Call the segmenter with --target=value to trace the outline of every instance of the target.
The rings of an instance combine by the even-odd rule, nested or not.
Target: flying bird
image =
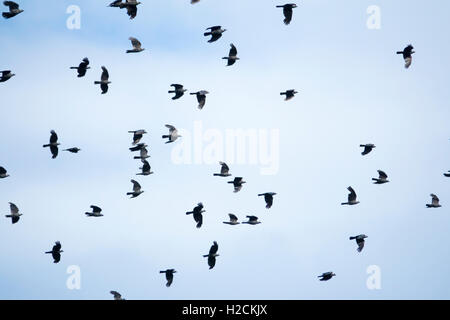
[[[357,236],[352,236],[348,238],[351,240],[356,240],[356,242],[358,246],[357,251],[360,252],[361,252],[364,247],[366,237],[367,239],[368,237],[366,235],[362,234]]]
[[[378,174],[379,174],[379,178],[372,178],[373,181],[375,181],[374,184],[382,184],[387,183],[389,182],[387,174],[383,171],[381,170],[377,170]]]
[[[229,181],[227,182],[234,185],[234,193],[235,193],[239,192],[242,188],[243,184],[247,182],[242,180],[244,179],[241,177],[235,177],[233,181]]]
[[[127,49],[126,53],[136,53],[146,50],[140,46],[142,46],[140,41],[137,39],[133,37],[129,37],[130,42],[131,41],[133,48],[134,49],[128,50]]]
[[[285,101],[291,100],[294,96],[294,95],[298,93],[296,90],[292,89],[288,90],[284,92],[281,92],[280,95],[284,95],[286,96]]]
[[[221,26],[214,26],[206,29],[206,30],[210,30],[209,32],[205,32],[204,35],[205,36],[211,36],[211,38],[207,41],[210,43],[217,41],[218,39],[222,37],[222,34],[227,30],[222,28]]]
[[[104,215],[102,213],[101,215],[102,209],[100,207],[93,205],[90,206],[90,207],[92,210],[92,212],[85,212],[85,214],[89,217],[100,217]]]
[[[426,207],[429,208],[438,208],[442,206],[439,203],[439,198],[434,194],[430,194],[430,195],[432,198],[432,203],[430,204],[426,204]]]
[[[13,17],[19,14],[25,10],[20,9],[18,4],[12,1],[4,1],[3,3],[4,5],[9,7],[9,12],[3,12],[2,15],[5,19],[8,19]]]
[[[8,70],[3,70],[5,71],[0,71],[1,75],[0,76],[0,82],[5,82],[14,76],[16,75],[10,72],[12,71]]]
[[[245,216],[250,220],[242,222],[243,224],[247,224],[254,225],[259,224],[262,222],[258,221],[258,217],[254,216]]]
[[[142,172],[135,174],[138,175],[142,175],[146,176],[154,173],[151,171],[151,167],[148,161],[144,159],[142,159],[143,166],[139,168]]]
[[[240,59],[240,58],[237,57],[237,50],[234,44],[230,44],[231,48],[229,51],[229,53],[228,57],[224,57],[221,59],[226,59],[227,61],[227,66],[229,66],[233,65],[236,61]]]
[[[219,173],[214,173],[213,176],[216,176],[227,177],[232,175],[229,173],[229,169],[228,165],[224,162],[219,162],[219,163],[221,166],[221,172]]]
[[[0,178],[4,178],[9,177],[9,174],[7,174],[7,170],[3,167],[0,166]]]
[[[105,68],[107,67],[102,66],[101,69],[102,67],[101,81],[95,81],[94,84],[100,84],[101,90],[102,90],[102,94],[106,94],[108,91],[108,86],[111,82],[109,80],[109,74],[107,69]]]
[[[412,54],[416,53],[413,51],[414,47],[410,44],[406,47],[405,47],[403,51],[399,51],[395,52],[398,54],[402,54],[405,62],[405,65],[404,65],[406,69],[409,68],[412,62]]]
[[[205,90],[201,90],[201,91],[190,93],[192,95],[196,95],[198,103],[199,103],[198,108],[201,110],[204,106],[206,102],[206,94],[209,94],[209,92]]]
[[[61,252],[62,254],[63,250],[61,250],[61,243],[58,241],[56,241],[54,247],[53,245],[52,251],[48,251],[44,253],[47,254],[52,254],[53,260],[54,258],[54,263],[58,263],[59,262],[61,258]]]
[[[89,61],[88,58],[84,58],[81,63],[80,63],[78,67],[70,67],[70,69],[76,69],[78,73],[78,77],[84,77],[88,69],[90,69],[89,65]]]
[[[450,171],[449,169],[448,173],[447,173],[442,174],[446,177],[450,177]]]
[[[321,278],[320,281],[327,281],[331,279],[333,277],[337,275],[332,272],[326,272],[321,275],[317,277]]]
[[[182,136],[178,134],[178,131],[174,126],[166,124],[165,126],[168,128],[169,128],[169,135],[163,135],[162,137],[163,139],[168,138],[169,140],[165,144],[174,142],[178,138]]]
[[[348,202],[341,203],[341,205],[355,205],[359,203],[361,203],[355,199],[357,199],[357,196],[354,190],[350,185],[347,189],[351,192],[348,195]]]
[[[184,95],[184,94],[187,90],[183,88],[183,85],[179,84],[171,84],[172,87],[174,87],[174,90],[169,90],[168,93],[175,93],[175,96],[172,97],[172,100],[174,100],[178,99]]]
[[[143,136],[143,135],[147,133],[146,130],[142,129],[138,129],[140,130],[128,131],[128,133],[133,133],[133,140],[132,145],[135,145],[139,143]]]
[[[61,144],[56,141],[58,141],[58,137],[55,131],[53,130],[51,130],[51,135],[49,140],[49,144],[44,144],[43,147],[50,147],[51,155],[52,153],[52,158],[54,159],[57,157],[59,149],[58,150],[58,145],[60,145]]]
[[[264,197],[266,204],[266,208],[269,209],[270,209],[273,204],[273,196],[277,194],[273,192],[269,192],[267,193],[258,194],[258,196],[264,196]]]
[[[20,215],[21,216],[23,215],[19,213],[19,210],[17,206],[13,203],[9,202],[10,206],[10,215],[5,215],[5,217],[10,218],[11,218],[13,224],[17,223],[20,219]]]
[[[214,241],[213,244],[210,249],[208,254],[207,255],[203,255],[203,257],[207,257],[208,258],[208,262],[209,268],[210,269],[214,268],[216,261],[216,257],[220,255],[218,254],[217,253],[218,249],[218,245],[216,241]]]
[[[141,185],[136,181],[132,179],[131,178],[131,182],[133,185],[133,192],[128,192],[127,195],[131,195],[131,198],[133,198],[137,197],[145,191],[142,191],[141,189]]]
[[[360,144],[360,147],[364,147],[364,149],[361,154],[363,155],[363,156],[368,154],[369,153],[374,149],[372,148],[376,148],[377,147],[373,144]]]
[[[65,149],[62,151],[67,151],[73,153],[79,153],[77,152],[81,151],[81,149],[77,147],[71,147],[73,148]]]
[[[225,221],[223,222],[224,224],[235,225],[239,224],[237,216],[233,214],[229,214],[230,221]]]
[[[119,292],[115,291],[110,291],[110,292],[113,296],[114,300],[124,300],[126,299],[122,298],[121,294]]]
[[[285,19],[283,20],[285,24],[285,25],[289,25],[292,19],[293,12],[293,8],[295,8],[298,6],[295,4],[286,4],[284,5],[278,5],[275,7],[279,8],[283,8],[283,12]]]
[[[174,273],[178,272],[174,269],[168,269],[164,271],[160,271],[160,273],[165,273],[167,282],[166,285],[166,287],[170,287],[173,281]]]
[[[202,213],[206,211],[202,209],[205,208],[201,202],[197,204],[197,206],[192,210],[194,211],[186,212],[186,215],[193,214],[193,217],[196,223],[197,223],[196,227],[199,228],[201,227],[203,222],[203,218]]]

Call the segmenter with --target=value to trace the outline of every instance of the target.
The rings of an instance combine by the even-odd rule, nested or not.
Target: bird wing
[[[132,19],[136,17],[137,13],[137,6],[135,5],[129,5],[131,6],[127,6],[127,13],[130,17],[130,19]]]
[[[10,74],[12,72],[9,70],[4,70],[6,71],[2,71],[1,70],[2,76],[6,76]]]
[[[145,171],[150,171],[151,167],[148,161],[144,160],[143,161],[142,160],[143,164],[142,170]]]
[[[166,124],[165,126],[170,129],[168,130],[171,132],[172,132],[176,130],[176,128],[174,126]]]
[[[211,32],[214,31],[221,29],[221,26],[213,26],[208,28],[205,30],[210,30]]]
[[[222,37],[222,34],[220,33],[215,33],[210,36],[212,36],[210,40],[208,41],[211,42],[215,41]]]
[[[381,170],[377,170],[379,174],[379,178],[382,179],[386,179],[388,177],[386,173],[385,172]]]
[[[239,220],[238,219],[237,216],[233,214],[229,214],[230,220],[231,222],[235,222]]]
[[[101,67],[103,71],[101,76],[101,80],[104,81],[108,81],[109,77],[109,74],[107,69],[105,69],[107,68],[103,66]]]
[[[348,196],[348,201],[350,202],[355,201],[357,197],[355,192],[353,188],[350,185],[348,188],[348,191],[350,191],[350,194]]]
[[[221,174],[227,174],[229,172],[229,168],[227,164],[223,162],[219,162],[219,163],[221,166]]]
[[[133,48],[137,49],[138,50],[142,49],[141,48],[141,42],[137,39],[133,37],[130,37],[129,40],[131,41]]]
[[[432,200],[432,204],[434,205],[438,205],[439,203],[439,199],[435,194],[431,194]]]
[[[214,241],[214,243],[211,247],[209,253],[209,255],[213,255],[217,253],[218,249],[218,245],[216,241]]]
[[[171,84],[171,87],[172,85],[175,89],[179,90],[183,89],[183,85],[179,84]]]
[[[110,291],[110,292],[114,297],[114,299],[120,300],[121,298],[121,294],[116,291]]]
[[[133,191],[135,192],[139,192],[141,189],[141,185],[136,181],[132,179],[131,181],[133,184]]]
[[[54,132],[52,129],[50,138],[49,140],[50,144],[53,144],[57,142],[58,138],[58,137],[55,131]]]
[[[10,203],[10,210],[11,214],[17,214],[19,211],[18,207],[13,203],[10,202],[9,205]]]
[[[51,154],[52,152],[52,157],[53,159],[57,157],[58,153],[59,150],[57,146],[51,145],[50,148]]]
[[[12,1],[4,1],[4,5],[9,7],[10,10],[14,9],[18,9],[19,7],[20,6],[16,3]]]
[[[237,55],[237,50],[235,46],[233,45],[235,44],[230,44],[231,48],[229,52],[229,56],[233,57]]]
[[[89,206],[91,207],[94,213],[100,213],[102,210],[100,207],[93,205]]]
[[[7,172],[5,168],[1,167],[0,168],[0,174],[6,174]]]
[[[284,6],[283,9],[283,13],[285,17],[285,21],[284,19],[285,24],[289,24],[292,19],[293,11],[291,6]]]

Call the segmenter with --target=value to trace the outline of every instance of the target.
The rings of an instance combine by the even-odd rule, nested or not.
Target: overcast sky
[[[118,290],[126,299],[449,299],[448,264],[450,180],[442,175],[450,168],[448,64],[444,56],[448,49],[448,1],[316,1],[298,1],[290,26],[284,25],[279,1],[202,0],[193,6],[189,0],[143,0],[136,18],[131,21],[124,10],[107,7],[109,1],[51,1],[51,5],[27,0],[19,1],[24,12],[10,20],[0,19],[0,70],[11,70],[17,75],[0,86],[2,121],[0,128],[1,164],[11,176],[0,181],[0,299],[111,299],[110,290]],[[232,176],[242,176],[247,182],[239,193],[234,193],[228,178],[212,177],[219,169],[218,158],[194,160],[195,152],[206,152],[208,144],[220,150],[220,141],[226,144],[226,133],[241,129],[257,132],[258,152],[257,162],[229,163]],[[142,138],[149,146],[153,176],[135,176],[141,164],[129,150],[132,136],[127,131],[144,128],[149,133]],[[167,92],[171,83],[181,83],[190,91],[209,90],[204,110],[198,110],[196,98],[188,94],[173,102]],[[77,146],[83,150],[77,154],[62,152],[53,160],[46,144],[52,129],[58,133],[61,149]],[[75,5],[81,9],[81,29],[69,30],[66,25],[68,6]],[[228,219],[228,213],[235,213],[242,222],[246,215],[257,215],[262,224],[229,226],[222,223]],[[367,289],[367,267],[376,265],[381,272],[381,290]],[[201,201],[205,207],[203,228],[196,230],[193,218],[184,214]],[[67,289],[68,266],[79,266],[81,273],[81,290]],[[367,8],[373,4],[380,8],[381,29],[367,28]],[[202,32],[216,24],[228,29],[217,42],[208,43]],[[175,125],[184,135],[173,144],[165,144],[160,135],[168,133],[165,124]],[[102,65],[108,67],[111,85],[105,96],[93,82],[100,79]],[[410,43],[416,48],[411,67],[405,70],[402,56],[394,54]],[[213,241],[220,244],[216,266],[210,271],[205,257]],[[3,216],[9,212],[8,201],[16,204],[23,215],[15,226]],[[59,239],[64,251],[58,265],[45,253]],[[138,54],[126,54],[130,35],[139,39],[146,50]],[[339,205],[347,199],[347,186],[353,186],[361,203],[353,207]],[[237,47],[240,60],[232,67],[225,67],[230,42]],[[145,192],[136,199],[128,199],[132,178],[139,180]],[[87,56],[91,67],[84,78],[77,78],[74,67]],[[349,236],[368,234],[365,249],[359,254]],[[161,270],[174,267],[178,272],[171,287],[167,288]],[[270,191],[277,192],[272,209],[266,210],[264,200],[256,194]],[[387,173],[391,182],[381,186],[371,184],[379,168]],[[103,207],[104,218],[88,218],[83,214],[92,205]],[[178,163],[174,154],[180,150],[191,150],[191,163]],[[427,210],[431,192],[439,196],[443,208]],[[361,143],[374,143],[377,147],[368,156],[361,156]],[[287,103],[279,93],[289,88],[300,92]],[[331,270],[338,275],[327,282],[319,282],[317,276]],[[264,160],[270,159],[275,169],[264,173]],[[203,139],[203,147],[194,152],[194,139]]]

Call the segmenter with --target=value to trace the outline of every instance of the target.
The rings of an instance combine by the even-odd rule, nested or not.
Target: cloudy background
[[[19,3],[25,12],[9,20],[0,19],[0,70],[11,69],[18,76],[0,85],[2,120],[0,128],[1,163],[11,176],[0,181],[0,212],[7,215],[11,201],[24,213],[18,225],[3,217],[0,221],[0,299],[111,299],[110,290],[118,290],[126,299],[449,299],[448,264],[450,181],[441,174],[450,169],[448,65],[444,55],[448,50],[448,1],[298,1],[292,23],[285,27],[279,1],[204,0],[192,6],[188,0],[144,0],[135,19],[130,21],[124,10],[107,7],[109,1],[51,1],[45,5],[36,1],[24,0]],[[260,175],[261,166],[230,164],[232,175],[243,176],[247,183],[236,195],[225,178],[211,176],[220,169],[218,164],[174,164],[171,150],[183,140],[167,146],[161,138],[167,122],[192,133],[195,122],[200,120],[204,129],[279,129],[279,171],[273,175]],[[146,193],[131,201],[126,195],[141,163],[128,151],[132,137],[126,131],[143,128],[149,132],[143,139],[149,146],[153,176],[137,177]],[[205,108],[200,111],[194,96],[187,95],[173,102],[168,93],[170,83],[182,83],[189,91],[209,90]],[[58,133],[62,149],[77,146],[83,150],[78,154],[61,152],[55,160],[42,145],[48,141],[51,128]],[[67,7],[72,4],[81,7],[81,30],[67,29]],[[368,266],[377,265],[381,271],[381,290],[369,290],[366,285]],[[68,266],[81,267],[81,290],[69,290],[66,285]],[[222,223],[233,212],[242,220],[249,214],[258,216],[262,224],[229,226]],[[381,30],[367,29],[368,6],[377,4],[381,11]],[[191,216],[184,215],[200,201],[205,205],[204,226],[197,230]],[[209,44],[203,34],[205,28],[218,24],[228,29],[219,41]],[[102,64],[109,69],[111,85],[106,96],[92,83],[100,78]],[[405,71],[401,56],[394,54],[411,42],[415,48],[412,67]],[[205,257],[213,241],[220,243],[216,267],[209,271]],[[83,57],[89,57],[91,69],[80,80],[69,67],[78,65]],[[58,239],[65,250],[58,265],[45,253]],[[138,55],[127,55],[130,35],[139,39],[146,50]],[[347,186],[354,186],[361,204],[351,207],[339,205],[347,199]],[[225,67],[230,42],[236,45],[240,59],[233,67]],[[356,252],[356,244],[347,237],[363,233],[369,235],[363,253]],[[381,186],[370,183],[378,168],[388,173],[391,183]],[[277,191],[273,207],[268,211],[258,192]],[[157,272],[169,268],[177,269],[173,285],[166,289],[164,276]],[[93,203],[103,208],[104,217],[96,219],[83,215]],[[443,208],[426,210],[430,192],[439,195]],[[376,143],[376,150],[362,158],[360,143]],[[287,103],[278,92],[294,88],[300,93]],[[328,282],[319,282],[317,276],[329,270],[338,275]]]

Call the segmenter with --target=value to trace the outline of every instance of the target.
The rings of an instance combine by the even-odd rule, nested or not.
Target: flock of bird
[[[153,174],[149,163],[148,145],[140,141],[147,132],[143,129],[138,130],[129,131],[133,136],[130,151],[140,153],[133,158],[140,160],[143,164],[136,175],[147,176]],[[108,6],[126,10],[131,20],[137,16],[137,7],[141,2],[134,0],[115,0]],[[202,228],[204,207],[200,201],[191,211],[186,212],[186,215],[192,215],[197,228]],[[59,149],[58,134],[52,129],[49,143],[42,146],[49,149],[54,160],[58,155]],[[18,4],[12,1],[3,1],[4,6],[9,7],[9,11],[3,12],[2,16],[6,19],[11,19],[25,10],[20,9]],[[220,26],[213,26],[206,29],[203,36],[210,36],[209,43],[219,40],[226,30]],[[103,65],[100,80],[93,83],[100,84],[101,94],[107,94],[110,83],[108,69]],[[214,268],[219,247],[215,240],[208,253],[202,256],[208,259],[206,260],[210,269]],[[290,24],[296,4],[276,5],[277,8],[283,8],[284,19],[283,21],[286,25]],[[405,69],[409,68],[412,62],[413,46],[409,45],[402,50],[395,53],[403,55]],[[181,136],[173,125],[165,124],[169,131],[167,135],[163,135],[162,139],[167,139],[166,143],[173,143]],[[78,66],[69,68],[77,70],[78,78],[84,77],[89,68],[89,58],[84,58]],[[172,89],[167,92],[173,94],[172,100],[180,99],[187,90],[180,84],[171,84]],[[6,217],[11,218],[12,224],[18,223],[22,215],[15,203],[10,203],[10,213]],[[57,241],[51,250],[44,253],[51,254],[55,263],[60,262],[62,250],[61,242]],[[233,66],[238,59],[236,45],[231,44],[228,56],[221,58],[227,60],[227,66]],[[132,191],[125,193],[132,198],[136,198],[144,192],[138,181],[131,179]],[[210,93],[205,90],[189,93],[196,96],[199,110],[203,108],[206,102],[206,95]],[[347,202],[342,202],[341,205],[355,205],[359,203],[355,190],[349,185]],[[130,37],[132,48],[125,53],[138,53],[145,50],[138,39]],[[272,208],[275,192],[265,192],[257,195],[264,198],[267,210]],[[233,184],[235,194],[239,192],[246,182],[242,177],[236,177],[227,183]],[[363,250],[367,236],[363,234],[348,238],[356,241],[358,253]],[[213,176],[224,177],[231,177],[229,166],[224,162],[220,162],[220,173],[214,173]],[[166,286],[170,287],[173,281],[176,270],[172,268],[160,271],[160,273],[164,273],[167,281]],[[372,178],[375,184],[384,184],[389,182],[387,173],[378,169],[378,178]],[[102,209],[95,205],[91,205],[92,212],[85,212],[87,217],[102,217]],[[10,70],[0,71],[0,82],[5,82],[16,76]],[[366,157],[376,146],[370,143],[360,145],[363,149],[361,154]],[[238,217],[230,212],[228,221],[222,221],[228,225],[236,225],[240,224]],[[279,94],[285,96],[285,100],[291,100],[298,92],[294,89],[290,89]],[[440,208],[439,199],[435,194],[431,194],[432,199],[431,204],[425,204],[429,208]],[[261,223],[256,216],[246,216],[248,220],[241,223],[245,224],[256,225]],[[330,271],[319,276],[320,281],[326,281],[337,275]],[[0,179],[9,177],[7,170],[0,166]],[[77,147],[71,147],[63,150],[72,153],[77,153],[82,150]],[[116,300],[123,300],[121,294],[116,291],[110,291]],[[191,0],[192,5],[201,0]],[[450,171],[443,176],[450,177]]]

